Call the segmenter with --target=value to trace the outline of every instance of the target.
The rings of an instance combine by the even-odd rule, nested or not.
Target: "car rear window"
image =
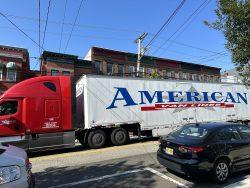
[[[244,139],[250,139],[250,125],[239,125],[238,128],[240,132]]]
[[[182,138],[198,139],[202,139],[205,138],[205,137],[208,133],[208,129],[194,125],[190,125],[192,126],[184,126],[181,128],[171,133],[172,136]]]

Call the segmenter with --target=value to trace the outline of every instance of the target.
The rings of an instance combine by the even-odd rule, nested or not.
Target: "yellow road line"
[[[133,144],[121,146],[116,146],[105,148],[98,149],[92,150],[77,151],[68,153],[55,154],[47,156],[42,156],[31,158],[30,159],[31,162],[41,161],[46,160],[50,160],[54,159],[70,157],[80,155],[86,155],[100,153],[110,151],[108,152],[123,150],[127,149],[131,149],[144,146],[151,145],[157,145],[157,141],[148,141],[150,142],[140,143]]]

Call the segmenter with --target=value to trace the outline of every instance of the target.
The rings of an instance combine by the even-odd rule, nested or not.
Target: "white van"
[[[9,145],[1,144],[0,142],[0,188],[12,188],[16,187],[21,188],[31,188],[35,187],[34,179],[32,174],[31,171],[31,164],[28,157],[26,152],[22,149]]]

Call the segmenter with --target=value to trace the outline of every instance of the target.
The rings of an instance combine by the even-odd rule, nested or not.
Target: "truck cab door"
[[[38,150],[42,148],[44,149],[51,148],[56,148],[57,146],[61,146],[63,143],[62,120],[62,103],[60,89],[60,84],[56,81],[52,82],[44,82],[43,84],[44,90],[43,92],[47,94],[40,98],[39,102],[36,103],[37,107],[38,108],[39,108],[41,113],[37,114],[35,118],[40,117],[38,123],[35,123],[35,119],[32,122],[32,126],[34,130],[33,130],[31,134],[30,147],[29,145],[30,150]]]
[[[25,131],[25,129],[22,123],[22,107],[21,109],[22,104],[22,100],[20,99],[5,99],[7,100],[0,101],[0,137],[4,137],[19,136],[24,135]]]
[[[61,129],[61,101],[58,99],[45,99],[44,102],[44,110],[45,108],[44,118],[42,126],[42,129],[51,129],[49,130]]]

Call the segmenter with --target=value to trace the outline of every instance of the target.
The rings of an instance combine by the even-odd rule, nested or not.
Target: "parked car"
[[[9,145],[4,145],[0,143],[0,188],[31,188],[35,187],[35,183],[34,178],[31,172],[31,163],[29,162],[29,158],[27,157],[27,153],[22,149]]]
[[[178,173],[192,176],[197,175],[211,173],[213,177],[218,183],[222,183],[226,181],[230,173],[250,168],[250,125],[246,125],[233,123],[205,123],[201,124],[190,124],[186,125],[164,137],[160,137],[160,143],[157,155],[158,161],[167,168]]]

